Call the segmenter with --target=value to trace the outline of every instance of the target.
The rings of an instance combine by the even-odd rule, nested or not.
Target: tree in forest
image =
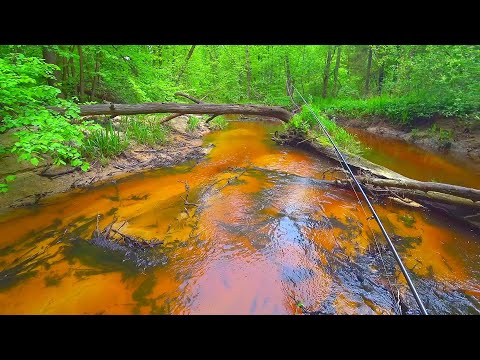
[[[328,46],[328,50],[326,60],[323,76],[322,99],[327,97],[328,85],[329,80],[331,63],[332,57],[332,46]]]

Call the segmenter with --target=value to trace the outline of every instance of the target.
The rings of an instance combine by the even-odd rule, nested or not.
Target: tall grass
[[[145,144],[151,146],[158,144],[163,144],[167,142],[168,129],[167,127],[159,123],[158,119],[153,116],[141,116],[133,119],[126,117],[122,118],[121,125],[128,137],[140,144]]]
[[[186,129],[188,132],[192,132],[196,130],[199,126],[200,122],[200,119],[196,117],[193,116],[189,116],[189,118],[187,122],[187,126]]]
[[[121,134],[120,131],[114,129],[110,122],[106,127],[95,131],[86,136],[84,140],[82,150],[86,157],[93,159],[96,158],[106,159],[118,155],[128,147],[129,143],[128,137]]]
[[[209,124],[211,129],[214,130],[221,130],[225,129],[228,125],[228,122],[226,118],[222,116],[219,116],[211,120]]]
[[[430,118],[436,115],[448,117],[454,116],[463,117],[467,117],[478,112],[480,108],[478,99],[466,102],[461,102],[456,99],[446,96],[438,98],[431,95],[411,94],[407,96],[397,97],[386,96],[374,97],[366,99],[325,99],[315,102],[315,105],[318,110],[328,115],[336,115],[354,118],[360,118],[383,117],[401,124],[409,124],[418,118]]]

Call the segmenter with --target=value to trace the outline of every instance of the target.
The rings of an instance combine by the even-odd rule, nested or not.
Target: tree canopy
[[[292,107],[291,90],[293,85],[326,114],[341,114],[349,116],[383,116],[392,120],[407,123],[417,118],[439,115],[449,117],[472,117],[477,119],[480,106],[480,47],[471,45],[325,45],[308,46],[238,45],[233,46],[203,45],[83,45],[0,46],[0,132],[11,131],[17,140],[12,147],[0,149],[17,154],[19,158],[37,164],[46,156],[50,156],[56,164],[67,164],[89,168],[79,149],[86,133],[97,125],[79,119],[77,104],[104,102],[131,103],[156,101],[161,102],[175,101],[174,92],[182,91],[203,99],[207,102],[268,104]],[[50,105],[63,106],[69,110],[62,116],[45,108]]]

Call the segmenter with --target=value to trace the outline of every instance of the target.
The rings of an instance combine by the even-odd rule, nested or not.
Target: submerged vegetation
[[[156,125],[163,116],[130,117],[121,133],[99,128],[98,124],[80,119],[78,104],[110,102],[118,103],[163,102],[179,102],[176,91],[185,91],[210,103],[252,103],[283,106],[292,110],[292,99],[299,103],[299,98],[292,85],[309,99],[337,140],[347,151],[356,152],[356,141],[329,119],[339,116],[349,118],[379,118],[413,127],[417,119],[439,116],[470,120],[479,123],[480,82],[478,78],[480,49],[477,45],[364,45],[273,46],[155,45],[149,46],[127,45],[118,46],[112,45],[1,45],[0,50],[0,133],[9,132],[15,139],[13,145],[0,147],[0,153],[13,153],[22,161],[27,161],[36,166],[43,162],[89,169],[89,158],[114,156],[131,141],[152,146],[166,143],[167,126]],[[302,119],[294,118],[291,127],[312,132],[311,136],[322,139],[306,113],[301,112]],[[209,123],[212,129],[225,129],[226,119],[218,116]],[[199,121],[192,117],[188,122],[188,131],[194,131]],[[67,109],[63,115],[51,110],[47,106],[59,106]],[[440,131],[436,135],[445,143],[451,135]],[[8,181],[0,179],[2,192],[6,190]]]

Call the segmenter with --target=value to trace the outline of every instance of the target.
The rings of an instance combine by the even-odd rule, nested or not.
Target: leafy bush
[[[52,73],[57,67],[51,64],[46,64],[43,60],[36,57],[26,57],[21,54],[10,54],[0,60],[0,134],[13,129],[13,136],[18,139],[12,147],[2,149],[2,153],[8,151],[18,156],[19,160],[29,161],[35,166],[45,159],[45,155],[51,158],[54,164],[63,165],[80,166],[85,172],[89,167],[89,163],[85,162],[78,148],[81,144],[86,130],[91,131],[98,127],[91,122],[85,121],[75,124],[73,120],[79,121],[79,107],[72,102],[64,100],[57,97],[60,91],[54,87],[42,84],[52,77]],[[47,106],[61,106],[67,109],[63,116],[48,109]],[[4,183],[2,187],[4,193],[6,188]]]
[[[129,146],[129,141],[127,137],[121,135],[121,134],[118,130],[114,130],[111,124],[108,124],[104,129],[96,130],[89,134],[84,141],[83,150],[86,156],[90,158],[99,158],[104,159],[116,156],[125,150]]]
[[[195,131],[198,127],[200,123],[200,119],[196,117],[190,115],[187,124],[187,128],[185,129],[189,132],[191,132]]]

